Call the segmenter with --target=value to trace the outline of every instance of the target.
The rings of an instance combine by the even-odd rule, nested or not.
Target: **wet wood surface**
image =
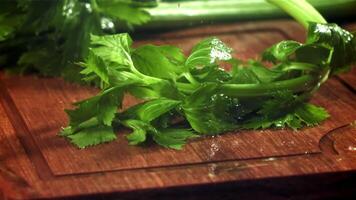
[[[228,199],[256,197],[279,199],[289,199],[290,195],[297,199],[326,197],[330,198],[341,195],[354,195],[352,190],[356,185],[347,185],[345,181],[355,177],[356,167],[356,104],[355,91],[356,69],[347,75],[331,78],[321,87],[312,100],[316,104],[327,108],[331,117],[319,126],[295,131],[287,129],[280,130],[244,131],[229,133],[213,138],[200,138],[191,142],[181,151],[172,150],[154,145],[149,147],[129,146],[124,137],[128,130],[119,130],[118,139],[113,142],[81,150],[70,144],[66,139],[57,136],[58,131],[67,124],[67,118],[63,110],[70,107],[71,103],[98,93],[95,89],[66,82],[59,78],[41,78],[33,76],[8,76],[1,72],[0,81],[0,199],[76,198],[119,199],[151,198],[156,199],[178,199],[183,196],[188,199],[207,198],[221,199],[221,195]],[[290,21],[268,21],[208,26],[164,33],[140,35],[135,45],[147,43],[177,45],[188,53],[194,43],[207,36],[217,36],[235,49],[236,56],[243,59],[254,58],[265,48],[281,40],[288,39],[303,41],[305,34],[300,26]],[[125,104],[132,104],[133,99],[127,98]]]

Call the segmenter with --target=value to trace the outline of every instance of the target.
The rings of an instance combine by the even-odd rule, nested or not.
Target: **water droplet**
[[[84,4],[86,9],[90,14],[92,11],[92,9],[91,4],[87,3]]]
[[[356,147],[352,146],[349,146],[348,149],[350,151],[356,151]]]
[[[356,128],[356,120],[352,122],[351,121],[350,125],[352,128]]]
[[[219,148],[219,144],[215,142],[215,139],[212,144],[210,146],[208,158],[211,160],[215,155],[217,151],[218,153],[220,146]]]
[[[212,178],[216,176],[216,171],[217,165],[214,163],[209,165],[209,169],[208,176]]]
[[[276,127],[279,128],[283,127],[284,126],[284,122],[282,121],[277,121],[275,124]]]
[[[101,28],[105,30],[112,30],[114,28],[114,24],[112,20],[108,18],[102,18],[101,21]]]
[[[217,60],[228,60],[232,58],[231,54],[232,50],[232,49],[226,46],[223,42],[216,38],[215,38],[211,40],[211,45],[213,46],[210,53],[211,61],[209,62],[213,63]]]
[[[263,160],[266,161],[275,161],[277,159],[274,157],[270,157],[266,159]]]

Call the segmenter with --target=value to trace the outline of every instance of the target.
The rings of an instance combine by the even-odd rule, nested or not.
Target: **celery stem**
[[[308,27],[309,22],[323,23],[327,23],[327,22],[319,12],[309,3],[305,0],[266,0],[266,1],[275,5],[280,8],[286,12],[307,29]]]

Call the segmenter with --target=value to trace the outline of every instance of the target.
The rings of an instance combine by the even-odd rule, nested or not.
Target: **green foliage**
[[[231,121],[231,117],[229,111],[229,107],[230,105],[225,102],[217,101],[219,96],[221,96],[224,94],[219,94],[219,86],[214,83],[205,83],[207,84],[202,84],[200,88],[193,92],[190,96],[185,98],[183,109],[186,118],[192,128],[197,132],[201,134],[216,134],[237,128]]]
[[[265,50],[263,55],[263,59],[266,60],[270,61],[274,63],[281,62],[289,60],[291,55],[299,48],[303,45],[302,44],[298,42],[289,40],[284,40],[286,41],[282,41]]]
[[[189,139],[198,137],[193,131],[186,129],[163,129],[158,131],[153,134],[153,139],[156,143],[165,147],[174,149],[179,150],[181,150],[183,146],[186,142]]]
[[[336,73],[344,71],[350,68],[350,65],[356,62],[356,40],[354,35],[338,26],[337,24],[326,24],[310,23],[309,28],[308,35],[306,43],[309,44],[317,44],[323,46],[331,50],[331,56],[329,61],[331,68],[331,73]]]
[[[166,113],[167,112],[177,107],[180,103],[180,101],[178,101],[162,98],[158,98],[160,99],[156,99],[139,104],[136,105],[128,109],[123,113],[123,117],[126,118],[133,118],[138,119],[145,122],[150,122]]]
[[[96,55],[100,57],[109,64],[113,63],[119,65],[120,67],[125,66],[130,66],[132,63],[130,55],[130,48],[132,44],[132,40],[128,34],[124,33],[122,34],[111,35],[107,35],[100,37],[95,35],[91,35],[91,41],[92,47],[90,48],[93,52]]]
[[[103,138],[93,137],[94,142],[87,139],[94,127],[103,127],[112,130],[112,126],[118,127],[123,126],[133,130],[127,137],[129,144],[134,145],[141,144],[147,141],[153,141],[162,146],[175,149],[181,149],[188,139],[203,135],[211,135],[218,134],[236,129],[280,128],[289,127],[296,130],[306,126],[313,126],[325,120],[328,116],[327,112],[321,108],[306,102],[319,86],[327,79],[329,72],[343,68],[341,65],[334,65],[333,56],[339,55],[345,51],[354,51],[356,46],[350,46],[350,41],[344,38],[349,35],[346,31],[342,31],[332,25],[331,35],[325,36],[323,32],[318,35],[315,31],[315,26],[311,25],[307,42],[304,44],[293,41],[283,41],[267,49],[262,56],[264,60],[273,62],[275,66],[268,68],[258,61],[249,61],[245,63],[232,59],[230,48],[216,38],[208,38],[197,44],[186,59],[178,47],[166,46],[143,45],[135,49],[131,47],[132,39],[126,34],[121,34],[106,36],[99,36],[93,35],[89,54],[86,62],[82,64],[85,68],[81,73],[101,81],[103,88],[103,92],[96,96],[76,104],[77,108],[71,111],[67,111],[70,119],[69,127],[62,132],[74,143],[81,147],[85,144],[91,145],[105,138],[112,138],[113,131],[102,131]],[[129,93],[145,101],[124,111],[118,112],[124,93]],[[355,56],[346,54],[340,62],[344,67],[354,63]],[[227,71],[220,67],[218,61],[224,61],[232,65],[232,71]],[[354,37],[351,42],[354,45]]]
[[[104,14],[111,18],[120,20],[126,23],[134,25],[140,25],[145,23],[149,21],[150,20],[150,16],[148,12],[144,10],[140,9],[137,9],[137,3],[138,2],[134,3],[130,0],[109,0],[111,1],[105,0],[97,0],[97,4],[98,8],[97,8],[100,12],[101,13],[106,13]],[[145,3],[141,3],[142,5]]]
[[[286,73],[281,70],[273,69],[266,68],[262,63],[255,61],[249,61],[247,67],[245,66],[234,67],[232,79],[229,81],[230,83],[241,84],[247,84],[266,83],[270,83],[281,78]]]
[[[332,74],[348,70],[352,64],[356,62],[356,42],[354,35],[334,24],[322,24],[310,22],[308,27],[309,27],[307,39],[305,45],[294,41],[283,41],[266,50],[263,55],[264,60],[270,61],[274,63],[285,62],[299,60],[297,61],[302,62],[319,65],[330,65],[330,69]]]
[[[181,73],[183,71],[183,67],[181,61],[185,59],[181,51],[177,50],[177,48],[169,46],[164,46],[144,45],[134,50],[132,57],[135,65],[140,72],[146,75],[152,76],[165,79],[175,79],[177,74]],[[164,67],[162,70],[162,65]]]
[[[77,133],[73,134],[67,135],[71,142],[80,148],[83,148],[111,141],[116,139],[116,136],[112,129],[112,127],[108,126],[102,126],[99,125],[95,126],[80,130]]]
[[[309,126],[313,126],[318,124],[328,118],[329,116],[325,109],[313,105],[305,102],[302,97],[294,94],[288,91],[282,91],[277,93],[270,99],[264,102],[262,106],[258,112],[259,115],[249,120],[244,124],[242,126],[243,128],[254,129],[274,127],[279,128],[287,126],[295,130],[303,127],[303,125]]]
[[[287,126],[295,130],[302,128],[304,125],[309,126],[313,126],[318,124],[328,118],[329,116],[324,108],[318,107],[308,103],[302,103],[301,105],[294,108],[285,113],[285,114],[278,117],[272,117],[267,115],[260,117],[258,117],[251,119],[242,125],[241,128],[246,129],[260,129],[260,128],[264,129],[272,127],[277,128],[282,128]]]
[[[270,0],[289,12],[302,23],[308,27],[308,36],[304,44],[294,41],[282,41],[266,50],[262,55],[262,61],[272,62],[274,67],[267,67],[260,61],[243,62],[231,57],[232,49],[215,37],[206,38],[194,46],[187,58],[178,47],[170,46],[144,45],[136,48],[132,48],[132,40],[127,33],[108,35],[116,32],[117,21],[129,27],[146,23],[150,17],[142,8],[150,5],[146,2],[126,0],[94,0],[88,1],[66,0],[40,1],[15,0],[3,2],[0,9],[0,61],[2,65],[12,53],[7,50],[15,49],[20,52],[18,60],[18,71],[28,71],[35,70],[43,75],[54,76],[60,75],[72,80],[82,80],[100,85],[102,91],[97,95],[74,104],[74,108],[66,111],[69,119],[69,125],[61,131],[61,135],[68,138],[72,143],[81,148],[111,141],[116,139],[115,128],[125,127],[131,129],[131,133],[126,136],[129,144],[136,145],[151,141],[168,148],[181,149],[188,140],[204,135],[214,135],[237,129],[281,128],[288,127],[296,130],[306,126],[314,126],[327,118],[329,114],[322,108],[306,102],[329,76],[348,69],[356,60],[356,39],[352,34],[334,24],[327,24],[321,16],[304,1]],[[128,93],[142,100],[140,103],[125,110],[120,110],[124,95]],[[227,71],[219,65],[223,62],[231,65],[232,71]]]
[[[147,133],[151,128],[152,130],[152,126],[145,122],[139,120],[134,119],[130,119],[120,122],[125,126],[132,129],[134,131],[128,135],[127,136],[126,138],[128,139],[130,145],[136,145],[146,141],[146,137]]]
[[[215,37],[211,37],[203,40],[193,47],[192,51],[190,55],[187,59],[185,63],[185,64],[188,68],[192,68],[205,66],[216,63],[217,61],[222,60],[228,60],[232,58],[231,54],[232,50],[232,49],[225,45],[222,41]]]
[[[345,51],[350,51],[349,41],[340,39],[348,34],[344,31],[337,31],[341,36],[333,32],[328,41],[324,40],[324,32],[319,39],[315,33],[309,33],[308,42],[304,44],[293,41],[283,41],[267,49],[263,54],[263,59],[276,64],[271,68],[265,67],[262,62],[256,61],[241,62],[232,58],[230,48],[216,38],[208,38],[197,44],[186,59],[178,47],[166,46],[143,45],[137,48],[131,48],[132,40],[127,34],[121,34],[106,36],[100,36],[92,35],[90,51],[86,62],[81,65],[85,68],[82,73],[101,82],[103,87],[103,92],[96,96],[75,104],[76,108],[67,112],[70,119],[69,127],[63,130],[62,135],[69,137],[71,141],[80,147],[106,141],[113,138],[113,126],[118,127],[122,126],[132,129],[132,133],[126,135],[130,145],[136,145],[151,141],[168,148],[179,149],[190,139],[202,135],[213,135],[237,129],[281,128],[288,127],[296,130],[306,126],[313,126],[325,120],[328,116],[327,112],[322,108],[307,103],[308,99],[335,68],[341,68],[333,60],[333,55],[348,55]],[[118,113],[124,93],[129,93],[145,101]],[[232,65],[232,71],[227,71],[220,67],[218,61],[224,61]],[[354,61],[355,55],[344,58],[340,63],[346,66]],[[98,126],[101,131],[91,139],[92,131]],[[309,31],[316,31],[311,24]],[[346,48],[339,48],[340,44]]]
[[[77,81],[81,81],[82,77],[87,77],[87,74],[82,75],[79,73],[80,69],[75,63],[83,61],[88,55],[91,34],[100,35],[117,32],[120,28],[125,27],[131,28],[135,25],[140,25],[150,20],[150,15],[143,8],[151,6],[144,2],[139,2],[128,0],[94,0],[88,1],[68,0],[35,1],[31,0],[15,0],[9,1],[1,2],[0,17],[0,56],[13,56],[13,53],[8,49],[16,49],[16,57],[8,60],[18,60],[16,68],[8,68],[8,70],[27,72],[34,71],[46,76],[62,76],[68,80]],[[98,55],[104,55],[119,59],[120,57],[107,54],[103,53]],[[15,63],[5,63],[9,66],[13,66]],[[119,46],[123,46],[114,44],[110,47]],[[87,80],[93,80],[88,77]],[[107,44],[99,44],[104,46]]]

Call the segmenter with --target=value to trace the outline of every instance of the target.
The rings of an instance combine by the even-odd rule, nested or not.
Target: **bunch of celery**
[[[130,144],[136,145],[152,140],[165,147],[177,149],[181,149],[188,139],[206,135],[220,134],[232,130],[277,127],[289,127],[293,129],[316,125],[328,117],[328,113],[323,109],[307,102],[320,86],[329,76],[348,69],[356,60],[356,40],[354,35],[334,24],[328,24],[325,20],[310,4],[302,0],[269,0],[290,14],[309,31],[305,44],[294,41],[282,41],[265,50],[262,55],[262,61],[268,61],[275,65],[269,69],[259,60],[245,63],[232,57],[232,49],[215,37],[206,38],[194,46],[189,56],[185,56],[179,48],[172,46],[144,45],[136,48],[132,47],[132,40],[128,34],[120,34],[101,36],[92,35],[88,56],[82,66],[85,68],[81,71],[87,81],[101,82],[102,91],[94,97],[75,103],[76,109],[66,111],[70,120],[69,126],[62,130],[61,135],[69,138],[73,143],[82,148],[88,146],[110,141],[116,138],[115,129],[124,126],[134,131],[126,137]],[[118,111],[122,104],[123,96],[128,93],[142,100],[142,102],[124,111]],[[229,64],[233,70],[227,71],[218,65],[222,63]]]

